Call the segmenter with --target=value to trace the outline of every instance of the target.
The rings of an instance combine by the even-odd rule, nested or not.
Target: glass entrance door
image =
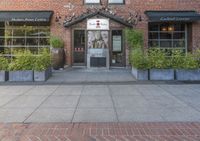
[[[86,57],[85,52],[85,30],[74,30],[74,39],[73,37],[74,41],[73,56],[73,65],[78,66],[84,66],[85,64]]]
[[[122,30],[112,30],[111,37],[111,45],[112,43],[111,52],[111,66],[121,67],[125,65],[125,58],[123,44],[123,34]]]

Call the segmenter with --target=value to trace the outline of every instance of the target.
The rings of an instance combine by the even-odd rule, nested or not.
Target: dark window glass
[[[159,42],[157,41],[149,41],[149,47],[159,47]]]
[[[158,39],[159,38],[159,34],[154,32],[150,32],[149,35],[149,39]]]
[[[174,33],[173,36],[174,39],[185,39],[185,33]]]
[[[172,33],[160,33],[160,39],[172,39]]]
[[[171,48],[172,46],[172,41],[160,41],[160,47],[163,48]]]
[[[159,31],[159,25],[157,24],[150,24],[149,27],[149,31]]]
[[[185,31],[185,24],[174,24],[174,31]]]

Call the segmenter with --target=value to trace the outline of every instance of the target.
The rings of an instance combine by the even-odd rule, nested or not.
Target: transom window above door
[[[84,3],[87,4],[100,4],[100,0],[84,0]]]
[[[125,2],[125,0],[108,0],[108,3],[111,4],[124,4]]]
[[[125,4],[125,0],[107,0],[108,4]],[[84,4],[100,4],[101,2],[101,0],[84,0]]]

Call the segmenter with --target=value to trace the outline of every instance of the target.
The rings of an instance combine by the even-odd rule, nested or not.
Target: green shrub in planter
[[[51,66],[50,54],[48,50],[47,49],[43,49],[39,54],[39,55],[36,56],[34,64],[34,80],[37,81],[46,81],[51,75],[51,73],[50,68],[51,70],[50,64]]]
[[[146,55],[145,54],[142,50],[143,49],[133,49],[130,54],[129,59],[131,64],[134,68],[141,69],[148,69],[149,67],[148,56]]]
[[[198,61],[196,57],[195,59],[195,57],[192,53],[188,53],[184,58],[183,64],[182,68],[185,69],[198,69],[199,67]]]
[[[148,53],[149,65],[150,68],[159,69],[166,69],[171,68],[171,57],[167,57],[166,54],[166,52],[164,50],[155,48],[153,49],[149,49]]]
[[[142,48],[144,43],[143,35],[142,31],[133,29],[126,29],[125,32],[126,39],[131,49],[138,48]]]
[[[64,47],[64,43],[62,39],[58,37],[54,36],[53,35],[50,39],[50,43],[53,48],[63,48]]]
[[[0,82],[4,82],[8,80],[8,74],[7,69],[8,71],[8,66],[9,62],[7,58],[6,60],[6,58],[1,56],[0,59]]]
[[[39,54],[36,56],[35,55],[34,66],[34,70],[39,71],[43,71],[50,67],[51,63],[51,59],[49,51],[46,49],[42,49],[44,50],[41,50]]]
[[[15,53],[16,56],[15,57],[11,62],[9,65],[9,69],[10,71],[23,70],[33,70],[34,62],[34,56],[30,51],[26,50],[22,51],[19,51]]]
[[[29,51],[25,51],[27,50],[23,51],[16,52],[15,57],[11,62],[9,65],[9,81],[33,81],[33,73],[34,59],[34,55]]]
[[[185,56],[185,52],[184,54],[182,51],[178,50],[173,50],[171,58],[172,64],[172,68],[177,69],[183,68],[184,62],[185,58],[184,60]]]
[[[64,48],[64,43],[62,39],[58,37],[52,36],[54,37],[51,37],[50,41],[52,48],[51,53],[52,51],[52,64],[53,68],[57,70],[57,69],[65,67],[64,66],[64,51],[63,46]]]
[[[9,62],[7,58],[6,60],[6,58],[1,56],[0,59],[0,70],[8,71],[6,70],[8,70],[8,66]]]
[[[192,81],[196,80],[200,80],[200,76],[199,61],[198,52],[194,54],[190,53],[186,53],[188,54],[184,56],[180,56],[183,58],[179,59],[180,61],[180,65],[177,65],[176,70],[176,79],[178,80],[182,80],[186,81],[190,80]]]
[[[141,80],[148,80],[148,69],[149,65],[148,64],[148,60],[147,55],[144,54],[141,48],[140,50],[139,48],[137,49],[133,49],[131,52],[129,57],[131,65],[132,65],[132,74],[136,79]]]
[[[154,49],[150,49],[148,54],[150,69],[151,67],[150,72],[150,80],[174,80],[174,71],[175,70],[171,69],[172,62],[171,57],[169,57],[165,54],[167,54],[164,50],[155,48]]]

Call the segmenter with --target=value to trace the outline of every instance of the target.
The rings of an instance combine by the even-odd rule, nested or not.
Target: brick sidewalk
[[[200,123],[196,123],[191,123],[73,123],[61,123],[39,124],[0,124],[0,141],[200,141]]]

